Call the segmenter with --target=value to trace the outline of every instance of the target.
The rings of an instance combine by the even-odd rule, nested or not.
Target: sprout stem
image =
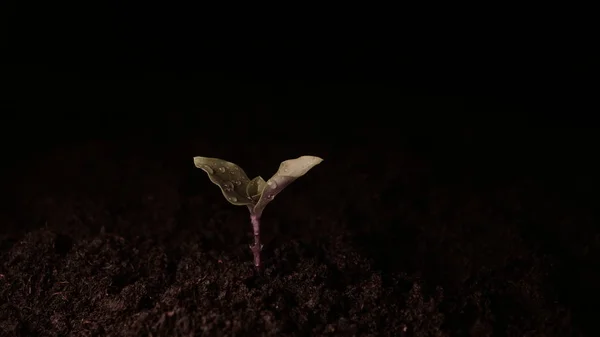
[[[260,217],[253,213],[252,212],[250,216],[253,228],[254,240],[254,245],[250,247],[254,257],[254,264],[256,269],[260,271],[261,267],[261,258],[260,254],[262,249],[262,245],[260,241]]]

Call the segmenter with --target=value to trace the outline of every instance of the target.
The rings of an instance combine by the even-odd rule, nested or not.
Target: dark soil
[[[85,141],[38,152],[5,169],[1,182],[3,187],[2,234],[0,238],[0,333],[4,336],[522,336],[593,336],[597,331],[595,314],[600,293],[600,237],[597,232],[589,175],[572,151],[557,152],[556,147],[544,153],[513,144],[493,145],[488,137],[484,152],[441,138],[409,138],[401,145],[380,146],[396,137],[375,132],[339,141],[228,143],[181,137],[157,142],[152,134],[111,141]],[[251,175],[270,176],[282,160],[305,154],[321,155],[325,161],[285,190],[263,213],[263,230],[265,271],[261,276],[254,273],[250,251],[251,229],[246,208],[229,205],[215,186],[192,163],[193,155],[217,156],[238,163]],[[561,172],[563,166],[581,168]]]

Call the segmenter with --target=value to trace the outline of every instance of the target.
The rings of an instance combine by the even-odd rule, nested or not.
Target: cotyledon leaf
[[[225,198],[232,204],[240,206],[247,205],[254,205],[255,201],[249,196],[247,192],[250,181],[245,172],[238,165],[218,158],[203,157],[194,157],[194,163],[196,167],[201,169],[207,173],[211,181],[218,186],[219,186]]]
[[[302,156],[298,158],[287,160],[281,163],[278,170],[266,183],[259,200],[253,209],[253,213],[260,217],[266,205],[270,202],[286,187],[298,178],[304,175],[315,166],[321,163],[324,159],[314,156]]]

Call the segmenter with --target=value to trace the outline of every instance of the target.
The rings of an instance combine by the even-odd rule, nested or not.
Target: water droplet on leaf
[[[234,180],[233,182],[236,186],[240,186],[241,185],[241,181],[237,180]]]
[[[266,197],[267,199],[271,200],[275,197],[271,194],[268,194]]]
[[[267,181],[267,185],[268,185],[272,188],[274,189],[277,188],[277,183],[273,180],[271,179]]]
[[[223,189],[228,192],[233,191],[233,187],[234,188],[232,183],[230,182],[224,182],[223,185]]]
[[[223,167],[219,167],[218,169],[220,173],[225,173],[226,169]]]
[[[233,197],[229,197],[228,199],[233,202],[237,202],[238,199],[237,198],[232,196]]]

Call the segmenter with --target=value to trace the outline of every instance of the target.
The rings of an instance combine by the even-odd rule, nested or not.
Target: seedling
[[[262,177],[258,176],[250,180],[244,171],[238,165],[218,158],[194,157],[194,165],[206,172],[213,183],[219,186],[225,198],[233,205],[248,207],[254,235],[254,245],[249,245],[253,254],[255,267],[260,270],[261,266],[260,254],[262,247],[260,239],[260,220],[265,207],[286,187],[295,180],[323,161],[323,159],[313,156],[302,156],[298,158],[283,161],[275,174],[265,182]]]

